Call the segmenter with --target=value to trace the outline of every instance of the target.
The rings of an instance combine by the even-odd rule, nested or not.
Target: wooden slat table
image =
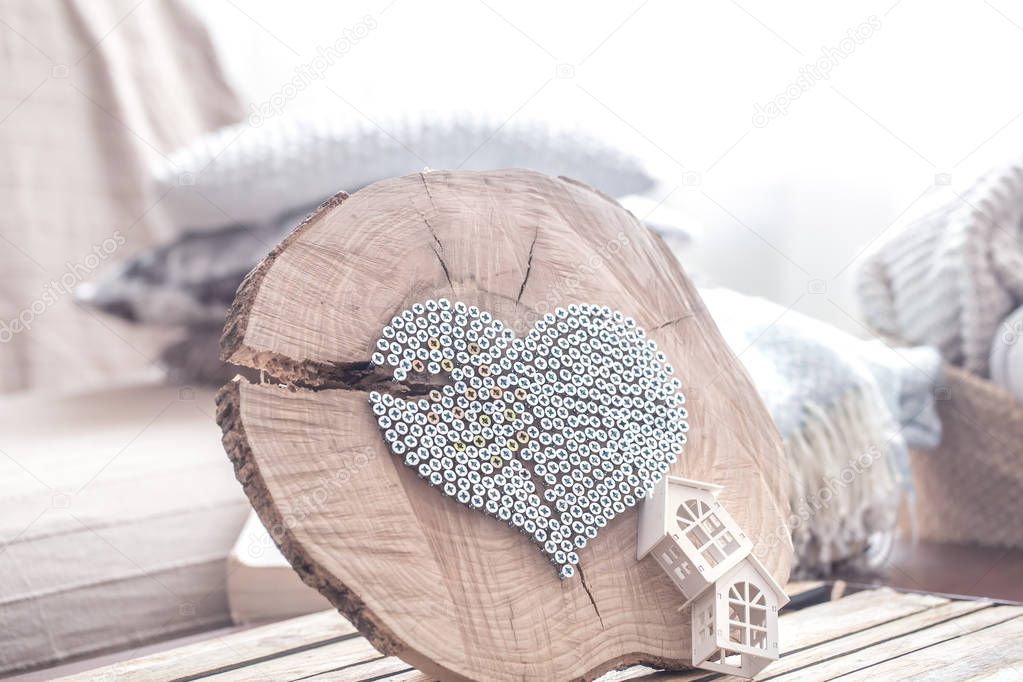
[[[782,615],[781,642],[782,658],[761,672],[757,680],[824,680],[842,676],[846,679],[1023,679],[1023,606],[897,591],[888,588],[868,589],[843,596],[844,584],[794,583],[789,586],[793,606]],[[379,655],[338,613],[328,611],[268,625],[89,671],[67,679],[222,680],[285,680],[410,682],[431,679],[396,658]],[[608,673],[601,682],[622,680],[681,681],[727,680],[731,678],[697,670],[666,674],[640,665]]]

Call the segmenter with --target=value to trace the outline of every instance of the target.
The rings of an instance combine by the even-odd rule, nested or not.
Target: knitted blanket
[[[946,190],[934,194],[924,215],[893,227],[891,236],[871,251],[860,270],[857,292],[866,321],[878,331],[914,343],[934,345],[946,360],[981,376],[988,376],[989,353],[1002,319],[1023,302],[1023,159],[995,170],[964,191]]]
[[[826,575],[839,561],[870,568],[885,558],[893,536],[902,492],[911,494],[907,448],[932,449],[940,439],[940,424],[933,401],[933,388],[940,375],[940,356],[931,348],[905,348],[894,351],[879,342],[862,341],[824,323],[763,300],[723,289],[702,289],[700,293],[726,341],[742,362],[783,437],[791,481],[789,526],[778,533],[791,533],[797,560],[797,572],[804,575]]]

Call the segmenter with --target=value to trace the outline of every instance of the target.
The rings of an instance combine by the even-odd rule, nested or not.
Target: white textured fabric
[[[613,197],[641,193],[654,187],[654,181],[639,162],[577,129],[561,129],[553,124],[514,120],[504,123],[468,113],[405,114],[371,123],[346,111],[319,109],[270,119],[257,128],[246,121],[214,132],[181,149],[153,169],[159,195],[172,190],[162,201],[180,227],[191,229],[215,229],[230,224],[262,224],[297,208],[313,206],[341,190],[351,192],[377,180],[430,169],[484,169],[526,167],[554,175],[566,175],[590,184]]]
[[[945,190],[934,193],[928,210],[920,217],[892,227],[891,236],[872,250],[859,272],[857,292],[866,321],[878,331],[914,343],[936,346],[947,361],[982,376],[988,376],[990,348],[1003,318],[1023,301],[1023,159],[989,173],[965,191]]]
[[[154,385],[67,396],[37,394],[0,400],[0,431],[5,436],[0,461],[0,673],[215,627],[229,622],[223,564],[250,508],[221,445],[219,429],[213,419],[212,391]]]
[[[1023,402],[1023,306],[1005,318],[992,344],[990,359],[990,369],[992,382],[1006,389]]]
[[[701,295],[724,338],[745,367],[783,437],[790,476],[790,527],[778,532],[791,532],[799,574],[827,574],[835,562],[869,563],[880,558],[894,531],[900,498],[899,483],[909,488],[907,442],[917,448],[933,448],[940,439],[940,422],[934,409],[933,387],[940,374],[940,356],[931,348],[906,348],[897,353],[878,343],[859,340],[826,324],[764,300],[721,289],[701,289]]]

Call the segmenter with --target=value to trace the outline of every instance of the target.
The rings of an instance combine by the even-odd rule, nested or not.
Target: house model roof
[[[723,486],[712,483],[674,476],[665,477],[669,484],[673,484],[684,485],[693,488],[705,490],[710,492],[716,496],[723,490]]]
[[[642,559],[666,534],[670,534],[673,525],[674,513],[668,509],[672,489],[686,488],[701,491],[716,499],[723,487],[716,484],[674,476],[668,476],[661,479],[649,492],[640,510],[639,527],[637,542],[637,559]]]
[[[744,557],[744,561],[751,565],[764,580],[777,596],[779,601],[778,606],[783,606],[789,602],[789,598],[784,589],[774,578],[770,572],[754,554],[751,552]]]

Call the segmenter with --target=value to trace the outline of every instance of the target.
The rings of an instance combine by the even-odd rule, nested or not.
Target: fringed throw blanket
[[[940,438],[940,425],[933,404],[933,387],[940,373],[940,357],[930,348],[890,349],[879,342],[861,341],[823,323],[768,302],[721,289],[707,289],[700,291],[710,311],[733,351],[742,361],[782,434],[791,476],[789,531],[796,551],[799,574],[826,575],[838,562],[851,562],[866,568],[885,558],[893,534],[902,491],[909,491],[907,446],[924,449],[934,448]]]
[[[988,355],[1002,319],[1023,302],[1023,159],[1015,163],[993,171],[963,192],[945,187],[931,197],[929,209],[921,217],[892,228],[890,237],[869,253],[859,274],[858,295],[866,321],[878,331],[915,343],[924,343],[938,347],[945,359],[983,377],[988,375]]]

